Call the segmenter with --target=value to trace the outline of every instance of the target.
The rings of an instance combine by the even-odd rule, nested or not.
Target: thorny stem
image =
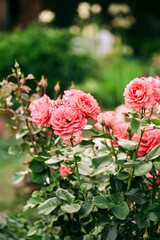
[[[108,145],[106,140],[105,138],[105,142],[104,140],[106,146],[110,152],[110,153],[114,155],[114,156],[117,161],[117,155],[114,148],[112,141],[111,139],[110,143],[111,141],[111,149]],[[111,138],[111,135],[109,131],[109,127],[108,129],[108,133],[110,136]],[[105,126],[103,129],[103,133],[105,133]]]
[[[139,140],[138,145],[134,154],[133,158],[133,162],[134,164],[137,156],[137,154],[141,141],[144,131],[141,130],[141,134]],[[127,191],[129,191],[132,181],[133,178],[134,166],[132,168],[131,175],[129,179],[128,184]]]
[[[80,187],[80,188],[82,191],[85,201],[87,201],[87,198],[86,193],[83,188],[82,185],[82,181],[81,181],[78,167],[76,156],[74,156],[75,167],[76,169],[76,173]],[[71,143],[72,147],[74,147],[73,144],[73,142],[71,138]]]
[[[34,142],[33,135],[32,135],[30,127],[27,119],[24,121],[26,121],[26,125],[28,129],[31,141],[35,152],[35,154],[37,154],[37,150],[35,145]],[[20,89],[21,87],[20,81],[18,76],[15,78],[17,78],[18,86],[20,90],[20,96],[21,103],[25,116],[26,114],[26,110],[25,109],[23,100],[21,94],[21,89]]]
[[[153,181],[152,194],[152,201],[153,203],[155,199],[156,187],[155,189],[156,185],[155,187],[156,182],[156,178],[157,177],[153,176]]]

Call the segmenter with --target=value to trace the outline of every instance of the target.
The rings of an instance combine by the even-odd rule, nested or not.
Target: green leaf
[[[159,144],[151,150],[146,157],[146,161],[152,160],[158,158],[160,155],[160,144]]]
[[[79,214],[80,218],[85,218],[89,215],[92,210],[93,207],[92,202],[87,201],[83,202],[83,204],[81,206],[81,210],[80,208]]]
[[[86,176],[91,175],[93,171],[93,169],[88,166],[80,165],[79,164],[78,169],[80,174]]]
[[[146,197],[147,197],[143,191],[139,188],[133,188],[125,194],[128,198],[129,197],[133,202],[139,203],[137,204],[142,205],[147,201]]]
[[[0,90],[0,98],[4,98],[8,97],[11,93],[13,89],[13,87],[10,83],[6,83],[8,84],[3,85]]]
[[[15,155],[19,153],[21,151],[20,146],[15,144],[16,145],[11,145],[8,150],[8,153],[11,155]]]
[[[131,124],[130,125],[132,130],[136,133],[141,132],[139,131],[143,130],[150,125],[150,119],[147,117],[146,117],[142,119],[138,119],[134,118],[131,120]]]
[[[79,205],[81,204],[72,204],[68,205],[70,204],[66,204],[62,206],[61,207],[62,211],[69,213],[79,212],[77,211],[79,211],[81,206]]]
[[[48,215],[50,213],[59,205],[61,204],[60,200],[56,197],[51,197],[53,198],[48,199],[44,202],[38,206],[37,211],[38,214]]]
[[[108,209],[106,208],[110,209],[114,207],[114,203],[110,201],[110,200],[107,196],[103,195],[98,196],[94,197],[92,203],[98,207],[99,208],[104,209]]]
[[[12,183],[15,184],[19,184],[24,178],[26,174],[27,176],[28,172],[29,171],[25,171],[21,172],[17,172],[13,175],[12,179]]]
[[[160,171],[160,162],[155,162],[153,163],[155,168]]]
[[[30,163],[29,167],[33,172],[38,173],[42,172],[45,168],[45,164],[43,162],[35,161],[37,160],[32,160]]]
[[[117,141],[120,146],[125,149],[131,151],[135,149],[137,145],[137,142],[129,140],[121,139],[120,139]]]
[[[103,230],[101,234],[101,240],[116,240],[117,236],[117,228],[113,226],[107,225],[106,225]]]
[[[88,145],[94,146],[96,144],[91,140],[82,140],[80,144],[82,146],[90,146]]]
[[[129,208],[126,202],[122,202],[119,204],[115,204],[113,208],[112,209],[113,214],[119,219],[121,220],[125,220],[129,213]]]
[[[142,163],[138,163],[135,167],[135,175],[138,176],[142,176],[148,173],[152,168],[152,162],[140,162]]]
[[[59,198],[64,200],[68,202],[69,204],[74,202],[75,198],[75,196],[70,193],[66,190],[61,188],[58,188],[56,192],[57,197],[59,197]]]
[[[56,156],[54,156],[52,157],[45,162],[45,164],[53,164],[63,161],[63,159],[60,159]]]
[[[123,160],[119,159],[121,160],[117,160],[116,159],[115,164],[121,167],[125,166],[123,165],[128,161],[124,160]]]
[[[39,153],[38,156],[33,156],[34,159],[41,162],[48,161],[46,160],[50,159],[51,156],[49,156],[51,155],[45,152],[41,152],[43,153]]]
[[[30,228],[30,229],[27,234],[27,236],[33,236],[38,230],[38,228],[37,227],[34,227]]]
[[[160,125],[160,120],[156,119],[153,119],[150,121],[156,125]]]
[[[135,220],[137,225],[138,225],[139,228],[144,228],[146,225],[146,220],[144,216],[145,215],[143,215],[139,213],[134,216],[134,220]]]
[[[109,155],[102,155],[104,156],[97,157],[92,159],[92,164],[93,168],[97,169],[99,167],[105,167],[112,163],[113,161],[112,157]]]
[[[158,212],[149,212],[151,213],[147,213],[145,214],[148,219],[154,222],[159,222],[160,220],[160,213]]]
[[[131,129],[136,133],[138,133],[139,132],[140,120],[135,118],[132,118],[130,125]]]
[[[115,138],[108,133],[104,133],[106,134],[95,135],[90,138],[103,138],[115,140]]]
[[[26,211],[30,208],[36,207],[35,206],[40,204],[44,201],[42,197],[32,197],[26,202],[28,203],[24,206],[23,211]]]
[[[45,170],[42,172],[38,173],[32,172],[32,180],[33,182],[41,184],[46,180],[47,176],[47,171]]]
[[[42,240],[53,240],[55,239],[51,238],[51,235],[47,233],[46,233],[42,236]]]
[[[119,180],[118,180],[116,176],[112,175],[110,178],[110,183],[112,191],[112,192],[117,193],[117,192],[121,192],[122,182]]]
[[[130,175],[128,172],[120,172],[116,175],[117,177],[117,179],[122,180],[122,181],[128,179]]]
[[[116,240],[117,236],[117,228],[116,227],[112,227],[112,225],[109,229],[109,230],[106,240]]]
[[[124,201],[124,194],[121,192],[115,192],[117,193],[112,193],[113,201],[114,199],[115,203],[119,204],[119,203]]]
[[[28,134],[28,129],[23,129],[19,131],[16,135],[16,139],[19,139],[23,137],[27,134]]]

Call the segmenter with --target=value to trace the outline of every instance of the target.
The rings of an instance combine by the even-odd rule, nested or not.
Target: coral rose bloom
[[[71,168],[67,166],[61,166],[59,169],[59,171],[62,177],[65,177],[69,175],[71,171]]]
[[[48,127],[50,126],[49,122],[50,116],[50,110],[49,110],[53,103],[53,101],[46,95],[45,95],[39,99],[35,100],[36,101],[31,102],[30,107],[29,106],[31,113],[31,117],[32,117],[30,121],[34,123],[38,126],[44,126]]]
[[[136,78],[133,80],[126,86],[124,94],[125,98],[125,105],[129,108],[133,107],[136,109],[134,110],[139,110],[142,108],[150,109],[151,108],[155,105],[156,101],[155,102],[154,92],[152,86],[152,84],[144,78],[138,79],[140,78]]]
[[[142,139],[138,150],[137,154],[139,157],[147,155],[153,148],[159,144],[160,144],[160,131],[159,129],[156,129],[152,130],[147,130],[147,131],[143,133]],[[139,142],[140,134],[140,133],[136,134],[135,134],[132,139],[134,141]]]
[[[159,103],[160,103],[160,78],[158,77],[154,78],[152,77],[148,77],[147,80],[148,81],[151,83],[154,91],[154,94],[153,92],[156,101]]]
[[[109,127],[112,127],[116,121],[116,113],[113,111],[107,111],[103,112],[99,113],[99,114],[97,118],[97,124],[96,122],[95,126],[98,130],[102,130],[102,125],[104,125],[104,124]]]
[[[84,128],[87,121],[81,112],[82,111],[80,111],[73,107],[61,105],[61,106],[55,109],[53,108],[50,120],[50,124],[51,124],[55,134],[59,136],[65,140],[71,140],[69,139],[73,136],[76,136],[81,134],[81,132],[80,130]]]
[[[129,138],[128,133],[128,131],[127,131],[130,124],[129,122],[125,122],[121,120],[122,121],[118,121],[114,123],[110,132],[113,136],[119,139],[125,139],[127,140]],[[117,142],[113,140],[113,142],[112,140],[113,145],[118,146],[118,143]]]
[[[101,110],[96,99],[89,93],[89,94],[83,92],[83,91],[75,89],[72,89],[65,91],[65,96],[64,94],[63,99],[68,100],[70,104],[70,105],[74,106],[78,109],[83,113],[85,117],[90,118],[92,120],[96,121],[97,117],[97,115]]]

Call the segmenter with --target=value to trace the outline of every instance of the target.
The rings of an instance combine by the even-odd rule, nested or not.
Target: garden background
[[[13,1],[5,0],[0,0],[0,81],[2,81],[7,75],[11,73],[11,68],[14,64],[15,59],[18,61],[26,75],[32,73],[39,82],[43,74],[48,80],[48,95],[53,97],[53,89],[58,80],[62,91],[73,84],[86,92],[91,92],[100,104],[104,110],[114,109],[117,105],[123,104],[123,94],[125,85],[135,77],[148,76],[150,75],[155,76],[159,75],[160,69],[160,20],[159,13],[160,3],[158,0],[148,1],[143,0],[113,1],[109,0],[91,1],[65,0],[58,1],[40,0],[17,0]],[[24,170],[24,155],[11,156],[8,152],[8,148],[13,141],[12,134],[13,130],[7,129],[7,124],[8,120],[5,116],[1,116],[0,123],[0,162],[1,166],[0,171],[0,212],[22,212],[22,207],[35,186],[34,187],[28,178],[22,184],[15,187],[11,183],[12,176],[15,171]],[[28,213],[32,219],[35,214]],[[30,85],[34,88],[34,84],[31,81]]]

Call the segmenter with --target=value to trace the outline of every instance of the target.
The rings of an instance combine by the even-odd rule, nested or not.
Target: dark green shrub
[[[12,66],[15,59],[20,63],[22,67],[22,71],[28,73],[32,72],[39,81],[42,74],[44,74],[48,79],[49,86],[48,90],[48,94],[52,95],[54,85],[59,81],[61,86],[61,90],[63,90],[70,86],[72,80],[76,83],[82,82],[85,78],[89,76],[92,66],[93,62],[89,56],[85,55],[76,55],[72,50],[72,41],[73,35],[66,30],[56,30],[51,28],[35,25],[23,31],[16,31],[12,33],[6,33],[0,34],[0,77],[1,79],[7,76],[7,70]]]

